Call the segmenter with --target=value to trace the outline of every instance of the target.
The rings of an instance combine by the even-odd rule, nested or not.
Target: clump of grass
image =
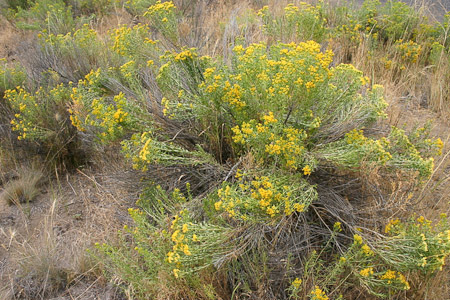
[[[44,175],[42,171],[36,169],[26,168],[27,169],[20,170],[18,178],[13,179],[6,183],[0,196],[1,201],[5,201],[10,205],[14,204],[29,203],[33,201],[40,193],[40,187],[44,179]]]

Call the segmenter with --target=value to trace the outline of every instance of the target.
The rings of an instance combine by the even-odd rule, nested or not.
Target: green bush
[[[72,87],[60,84],[54,87],[40,88],[36,91],[30,92],[21,87],[5,91],[5,99],[9,104],[13,111],[14,115],[11,121],[12,130],[18,134],[18,140],[25,140],[30,141],[38,146],[40,151],[47,155],[48,162],[64,169],[69,169],[77,166],[85,162],[85,153],[78,137],[76,129],[72,125],[70,121],[67,106],[70,102]]]
[[[145,213],[130,212],[136,226],[135,233],[151,225],[151,232],[161,232],[164,236],[154,238],[169,244],[137,247],[138,257],[161,262],[161,254],[166,252],[165,265],[151,268],[172,276],[173,284],[182,283],[196,292],[198,287],[190,274],[201,269],[210,274],[215,269],[233,283],[242,282],[240,293],[255,293],[260,285],[280,297],[289,289],[294,298],[304,292],[312,298],[323,299],[329,287],[353,284],[379,296],[406,289],[409,285],[402,272],[420,272],[419,266],[402,269],[400,263],[388,262],[399,250],[400,241],[385,237],[371,240],[369,247],[358,234],[351,245],[341,239],[356,229],[350,226],[342,236],[323,234],[318,228],[329,222],[317,218],[314,212],[320,204],[333,211],[332,203],[317,204],[324,197],[319,195],[324,187],[319,174],[328,169],[356,176],[404,174],[414,183],[429,177],[433,169],[433,157],[442,147],[442,141],[430,139],[426,129],[418,129],[410,135],[395,127],[384,137],[368,137],[363,129],[386,115],[382,86],[372,85],[354,66],[343,64],[331,67],[333,52],[321,52],[319,44],[311,41],[306,43],[276,44],[269,47],[263,43],[235,47],[231,66],[205,57],[199,57],[195,49],[186,49],[178,53],[166,53],[161,59],[157,81],[165,96],[160,108],[166,119],[153,118],[154,123],[142,133],[122,142],[124,152],[136,168],[147,172],[157,168],[188,167],[191,173],[198,167],[220,165],[217,160],[235,162],[226,178],[218,181],[206,194],[193,199],[188,189],[185,197],[176,189],[171,200],[161,192],[147,194],[153,206],[146,206]],[[314,275],[323,266],[335,274],[317,286],[290,285],[290,275],[277,286],[269,284],[277,273],[299,268],[306,255],[311,255],[312,269],[294,272],[297,277]],[[183,130],[203,136],[199,148],[189,147],[182,139],[172,138],[159,128],[165,124],[183,124]],[[121,247],[101,246],[102,253],[110,257],[109,270],[136,268],[134,262],[118,267],[118,253],[133,246],[125,242]],[[305,240],[313,243],[305,234],[305,227],[317,239],[329,242],[321,249],[326,255],[293,246]],[[122,277],[132,286],[142,286],[140,269]],[[331,243],[339,243],[343,258],[336,263],[332,259],[337,253]],[[271,254],[275,251],[283,263],[276,267],[270,266]],[[155,211],[164,219],[173,218],[169,229],[168,222],[155,221]],[[133,232],[133,241],[137,243],[151,234],[138,237]],[[154,285],[141,289],[154,294]],[[156,278],[155,274],[146,274],[147,278]],[[223,224],[233,224],[233,230]]]
[[[15,16],[18,28],[34,30],[44,31],[50,34],[66,34],[75,28],[75,21],[72,14],[71,8],[66,6],[65,2],[61,0],[54,1],[42,0],[36,0],[27,10],[19,8]]]
[[[20,65],[16,64],[12,66],[7,63],[6,59],[0,59],[0,99],[2,98],[6,90],[12,89],[16,87],[21,86],[25,83],[26,79],[26,74],[24,69]]]

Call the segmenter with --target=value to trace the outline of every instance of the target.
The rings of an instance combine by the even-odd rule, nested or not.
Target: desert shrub
[[[264,29],[268,36],[275,40],[287,41],[288,40],[295,37],[297,41],[303,41],[312,40],[320,42],[326,37],[327,30],[326,23],[323,14],[322,2],[315,6],[302,2],[297,6],[290,4],[284,8],[285,12],[283,16],[276,16],[271,13],[268,6],[264,6],[258,13],[262,20]]]
[[[27,9],[19,9],[15,16],[19,28],[42,31],[53,34],[65,34],[71,31],[75,26],[75,21],[70,7],[66,6],[65,2],[61,0],[54,1],[42,0],[37,0]]]
[[[130,0],[125,2],[125,8],[133,15],[138,15],[142,16],[147,10],[150,6],[154,5],[157,2],[154,0]]]
[[[353,241],[345,251],[335,258],[333,263],[325,264],[324,258],[328,255],[327,251],[313,252],[307,260],[304,276],[293,281],[290,290],[294,298],[299,298],[315,289],[311,282],[319,286],[331,296],[337,295],[357,283],[373,295],[384,298],[405,290],[409,290],[414,283],[435,276],[445,263],[445,258],[449,255],[450,247],[448,234],[449,230],[447,215],[442,215],[440,221],[435,224],[421,216],[417,218],[410,218],[404,221],[393,219],[386,226],[383,235],[377,238],[358,233],[353,236]],[[340,221],[334,225],[334,232],[327,246],[332,247],[336,238],[342,230]]]
[[[158,1],[153,5],[149,6],[147,10],[144,15],[149,21],[151,26],[159,31],[163,37],[172,41],[176,42],[178,38],[178,25],[176,13],[176,8],[172,1],[162,2]]]
[[[160,108],[170,124],[182,124],[183,130],[202,137],[196,149],[176,135],[172,137],[160,129],[165,123],[156,118],[147,129],[122,142],[123,152],[136,168],[147,172],[156,168],[189,167],[192,173],[199,166],[225,166],[230,170],[225,178],[212,183],[205,193],[193,199],[188,188],[183,195],[176,189],[170,200],[161,190],[147,195],[153,206],[142,208],[145,212],[129,211],[136,225],[132,235],[134,240],[140,240],[135,234],[150,226],[152,239],[163,243],[151,248],[138,246],[136,255],[154,265],[156,252],[160,263],[164,252],[167,265],[147,268],[161,271],[172,279],[174,287],[178,282],[198,291],[191,274],[201,269],[210,274],[215,269],[231,283],[238,293],[246,293],[261,297],[272,294],[279,298],[300,295],[300,278],[307,284],[302,291],[312,298],[326,297],[329,287],[350,284],[378,295],[403,291],[408,284],[402,272],[419,272],[412,261],[409,269],[401,268],[401,264],[388,261],[398,254],[400,241],[391,241],[391,237],[364,233],[370,244],[357,234],[349,244],[356,229],[346,219],[345,232],[341,233],[339,224],[332,235],[326,228],[337,217],[333,213],[343,202],[330,200],[323,192],[334,189],[320,181],[324,171],[364,178],[375,174],[405,178],[416,183],[429,176],[433,169],[433,156],[442,149],[442,142],[430,138],[427,129],[418,129],[409,135],[397,128],[392,128],[383,136],[368,136],[364,130],[386,115],[382,86],[369,86],[369,79],[351,65],[342,64],[331,67],[333,52],[320,50],[320,45],[311,41],[306,43],[276,44],[269,47],[262,43],[235,47],[231,65],[199,56],[195,49],[185,49],[179,53],[167,52],[161,59],[156,82],[164,95]],[[130,270],[120,277],[132,286],[139,286],[152,293],[154,286],[143,287],[140,279],[143,275],[141,268],[134,272],[136,262],[126,263],[122,268],[118,266],[119,251],[131,251],[133,245],[123,242],[119,247],[102,246],[100,251],[110,257],[108,270]],[[312,281],[301,276],[313,276],[314,271],[326,269],[334,274],[328,282],[316,280],[318,286],[309,285]],[[172,218],[172,223],[155,221],[155,212],[167,219]],[[311,256],[312,269],[308,270],[305,265],[306,256]],[[345,257],[335,263],[335,254]],[[292,286],[289,280],[296,277],[298,281]],[[288,274],[280,280],[279,271]],[[381,278],[370,282],[373,274]],[[264,292],[259,290],[260,285],[266,287]],[[371,196],[359,196],[367,201]],[[154,273],[146,278],[157,278]],[[233,224],[232,229],[223,224]],[[345,273],[351,266],[353,271]]]
[[[168,297],[172,298],[181,297],[189,299],[209,299],[217,297],[213,289],[207,285],[212,280],[202,276],[202,272],[209,274],[208,269],[213,261],[227,251],[223,244],[227,239],[227,233],[232,230],[227,227],[198,222],[190,218],[190,212],[183,208],[188,201],[177,189],[169,194],[159,187],[150,187],[142,193],[138,202],[139,208],[129,209],[130,215],[134,222],[133,227],[125,226],[121,234],[122,242],[117,246],[105,244],[97,245],[100,255],[106,259],[107,270],[112,272],[130,285],[134,297],[138,299],[146,299],[150,296],[155,297]]]
[[[5,98],[13,110],[14,116],[11,121],[12,130],[18,134],[18,139],[31,141],[37,145],[40,151],[47,155],[49,163],[54,163],[64,168],[71,168],[84,162],[85,156],[78,139],[76,129],[72,126],[67,109],[67,105],[70,101],[72,87],[60,84],[53,87],[40,88],[36,91],[30,92],[21,87],[5,91]]]
[[[377,122],[386,117],[383,87],[374,83],[353,65],[333,61],[333,51],[318,43],[330,38],[340,41],[347,55],[342,61],[351,62],[358,52],[368,55],[363,67],[373,66],[373,82],[387,70],[398,76],[429,62],[444,68],[443,57],[448,57],[448,49],[440,31],[427,25],[411,8],[399,2],[366,1],[358,10],[337,10],[334,15],[323,3],[288,5],[280,15],[263,6],[259,13],[267,42],[252,43],[249,36],[233,36],[229,56],[211,58],[195,48],[182,47],[178,30],[179,14],[173,2],[149,1],[127,1],[124,5],[142,24],[121,26],[109,32],[104,40],[86,24],[74,32],[78,21],[64,2],[38,1],[27,10],[18,9],[17,18],[25,27],[40,30],[41,68],[40,83],[50,84],[33,91],[22,87],[26,75],[18,68],[3,67],[5,99],[14,112],[10,125],[19,138],[40,146],[50,158],[77,160],[83,145],[121,145],[123,154],[134,167],[164,186],[149,183],[136,205],[140,208],[128,210],[134,224],[120,232],[118,243],[98,245],[96,254],[108,274],[118,279],[133,297],[140,299],[151,297],[169,298],[218,299],[220,290],[235,293],[236,297],[271,298],[326,299],[355,291],[382,297],[394,297],[414,286],[414,280],[431,278],[441,269],[450,250],[449,227],[444,218],[435,226],[422,218],[393,220],[380,232],[381,217],[397,213],[396,206],[407,211],[410,198],[398,191],[395,205],[387,200],[396,189],[389,180],[413,188],[429,178],[434,168],[433,156],[442,154],[443,142],[431,137],[429,127],[415,129],[410,133],[395,127],[376,128]],[[101,12],[111,1],[99,1],[93,10]],[[83,5],[92,1],[76,1],[76,9],[91,14]],[[196,179],[194,190],[183,184]]]
[[[6,90],[15,88],[15,87],[23,85],[26,79],[26,74],[24,69],[18,64],[11,65],[7,63],[6,59],[0,59],[0,98],[2,98]]]
[[[47,70],[50,69],[57,73],[66,84],[70,81],[75,82],[83,78],[92,70],[112,63],[113,59],[109,53],[105,49],[105,43],[101,41],[97,33],[86,24],[72,33],[62,34],[39,34],[39,50],[40,56],[38,61],[32,63],[39,69]]]
[[[224,124],[231,124],[231,128],[223,128],[222,132],[228,133],[230,141],[233,134],[235,152],[244,151],[247,143],[256,149],[262,148],[256,152],[266,155],[270,152],[260,142],[270,136],[270,141],[276,144],[287,138],[287,134],[292,131],[291,135],[296,137],[298,147],[306,148],[308,143],[302,135],[317,139],[330,139],[342,137],[346,131],[369,123],[382,114],[385,104],[379,93],[383,91],[376,87],[363,98],[359,92],[369,81],[360,72],[350,65],[341,65],[334,68],[329,68],[332,58],[332,51],[321,52],[319,44],[312,42],[296,44],[277,44],[267,50],[264,44],[255,44],[248,47],[237,46],[233,49],[236,54],[232,68],[218,65],[206,68],[203,74],[204,81],[199,84],[199,91],[195,91],[196,87],[181,92],[175,97],[167,96],[165,102],[166,114],[172,118],[181,120],[193,116],[206,127],[211,134],[212,143],[220,139],[214,136]],[[173,59],[172,63],[163,65],[158,78],[162,81],[171,78],[170,74],[181,64],[192,65],[190,77],[185,76],[194,83],[198,81],[196,66],[201,66],[204,58],[196,59],[191,55],[183,59]],[[329,99],[319,104],[315,99]],[[328,135],[328,130],[333,130],[333,136]],[[181,90],[183,85],[174,89]]]

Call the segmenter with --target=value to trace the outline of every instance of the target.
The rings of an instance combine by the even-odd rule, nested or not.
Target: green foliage
[[[312,40],[320,42],[326,37],[327,29],[325,25],[326,21],[323,17],[323,10],[322,6],[323,2],[321,2],[315,6],[302,2],[297,6],[290,4],[285,8],[285,14],[281,18],[270,13],[268,6],[264,6],[258,13],[262,20],[265,32],[272,38],[276,40],[285,40],[294,37],[299,41],[305,41]]]
[[[15,16],[17,23],[18,28],[44,31],[50,34],[65,34],[71,31],[75,26],[75,21],[72,14],[71,8],[66,6],[63,0],[52,1],[46,0],[37,0],[27,10],[19,9]]]
[[[2,98],[6,90],[12,89],[16,87],[21,86],[25,83],[26,78],[26,74],[24,69],[20,65],[16,64],[11,66],[7,63],[6,59],[0,59],[0,98]]]
[[[411,286],[408,278],[413,278],[417,275],[419,280],[434,276],[438,270],[442,270],[445,263],[445,259],[450,253],[450,227],[448,223],[447,216],[443,214],[440,221],[433,225],[431,221],[427,220],[422,216],[416,219],[412,218],[403,222],[398,219],[391,220],[386,226],[385,231],[386,235],[367,239],[363,238],[361,233],[354,235],[353,242],[340,256],[336,257],[332,263],[326,263],[324,259],[326,252],[312,252],[305,264],[305,271],[302,278],[298,278],[292,284],[291,293],[294,299],[312,287],[307,284],[312,281],[317,285],[328,291],[338,287],[333,293],[337,293],[356,283],[366,289],[369,293],[383,298],[394,295],[397,291],[409,290]],[[342,230],[340,223],[334,229],[334,233],[330,239],[328,245],[332,244],[337,236]]]
[[[107,74],[98,69],[97,71],[93,71],[87,75],[84,80],[80,80],[77,87],[72,89],[70,96],[72,101],[69,110],[71,122],[79,131],[94,134],[100,142],[114,141],[121,137],[128,131],[138,130],[140,124],[145,123],[138,119],[145,114],[139,110],[138,103],[130,99],[126,99],[125,95],[121,92],[113,96],[108,95],[103,83],[107,80]]]
[[[43,33],[38,35],[42,53],[45,55],[48,67],[52,69],[65,78],[75,82],[83,78],[94,69],[107,65],[113,64],[113,57],[105,50],[106,46],[100,39],[96,31],[92,29],[86,24],[72,33],[62,34],[49,34]]]
[[[113,8],[114,4],[118,4],[119,1],[115,0],[66,0],[65,2],[72,7],[74,12],[80,11],[79,12],[84,15],[89,15],[93,14],[104,15],[106,14]]]
[[[117,276],[129,283],[137,299],[160,296],[163,291],[169,295],[176,296],[182,289],[184,297],[194,296],[205,300],[205,286],[197,283],[200,278],[202,270],[209,267],[215,259],[224,254],[227,250],[223,243],[227,240],[226,235],[231,229],[192,220],[187,210],[183,208],[187,200],[178,190],[174,190],[170,195],[159,187],[153,187],[144,191],[138,201],[140,208],[128,210],[134,222],[132,229],[125,226],[121,234],[121,245],[117,247],[105,244],[96,246],[104,259],[108,271],[112,271]],[[166,285],[179,287],[177,289],[160,289]],[[215,291],[208,291],[209,295]],[[171,214],[176,214],[172,219]]]
[[[148,8],[156,3],[156,1],[154,0],[127,0],[125,3],[125,7],[134,15],[142,15],[146,12]]]
[[[68,116],[65,108],[70,98],[70,87],[66,87],[61,84],[53,88],[49,88],[45,89],[41,87],[34,93],[28,92],[21,87],[11,90],[6,91],[5,98],[10,104],[15,113],[14,117],[11,122],[13,126],[13,130],[19,133],[19,139],[25,139],[49,142],[54,139],[59,138],[61,133],[69,130],[70,124],[67,123]]]
[[[175,42],[177,41],[178,37],[177,22],[177,18],[175,12],[176,8],[172,1],[162,2],[158,1],[153,5],[149,6],[147,10],[144,15],[149,21],[151,26],[159,30],[160,33],[166,38]]]
[[[380,297],[393,296],[410,288],[409,277],[430,278],[442,267],[450,249],[450,228],[444,217],[436,227],[422,218],[402,222],[395,220],[388,224],[384,236],[374,225],[366,232],[353,235],[358,222],[366,216],[356,211],[361,207],[357,200],[367,205],[380,194],[392,192],[377,182],[367,182],[369,176],[407,179],[412,186],[430,177],[434,169],[433,156],[442,154],[443,142],[431,137],[429,125],[409,132],[394,127],[381,131],[372,130],[376,122],[386,117],[383,86],[376,84],[384,71],[399,77],[405,72],[431,64],[444,69],[449,52],[444,30],[428,24],[410,7],[400,2],[365,1],[361,7],[354,10],[338,7],[334,13],[324,3],[289,5],[279,14],[265,6],[258,13],[263,28],[251,21],[257,36],[266,41],[257,42],[248,36],[240,35],[232,38],[233,49],[225,49],[226,57],[201,55],[202,51],[184,46],[178,32],[180,13],[171,1],[129,0],[124,6],[143,23],[121,26],[110,31],[105,39],[87,25],[80,27],[66,2],[38,0],[27,9],[19,7],[16,17],[20,26],[41,31],[39,40],[44,64],[48,69],[41,79],[49,78],[49,87],[29,91],[23,86],[27,76],[21,67],[0,66],[0,90],[14,113],[11,124],[19,139],[32,141],[58,153],[73,151],[67,145],[80,140],[116,146],[121,143],[123,154],[135,168],[150,176],[177,170],[178,182],[192,177],[200,181],[194,197],[187,186],[185,195],[177,188],[170,193],[150,183],[141,195],[136,208],[128,210],[134,224],[120,233],[118,243],[98,245],[97,255],[103,262],[108,273],[126,284],[132,298],[147,299],[165,293],[165,298],[219,299],[213,274],[227,282],[240,298],[246,293],[253,298],[285,297],[288,292],[293,299],[328,299],[352,289],[359,289]],[[74,1],[74,11],[101,13],[108,10],[113,1],[84,1]],[[355,54],[368,55],[361,67],[373,66],[371,80],[353,65],[333,61],[335,44],[344,49],[335,51],[342,61],[351,62]],[[362,183],[356,193],[343,191],[354,182]]]
[[[33,1],[25,0],[6,0],[6,4],[9,6],[7,7],[15,11],[16,11],[20,9],[27,9],[30,5],[32,2]]]

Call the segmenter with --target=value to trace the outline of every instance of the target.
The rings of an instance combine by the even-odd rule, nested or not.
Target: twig
[[[234,165],[233,166],[228,173],[224,179],[223,182],[226,182],[229,178],[231,175],[235,170],[241,163],[242,161],[242,157],[241,157],[238,162]]]

